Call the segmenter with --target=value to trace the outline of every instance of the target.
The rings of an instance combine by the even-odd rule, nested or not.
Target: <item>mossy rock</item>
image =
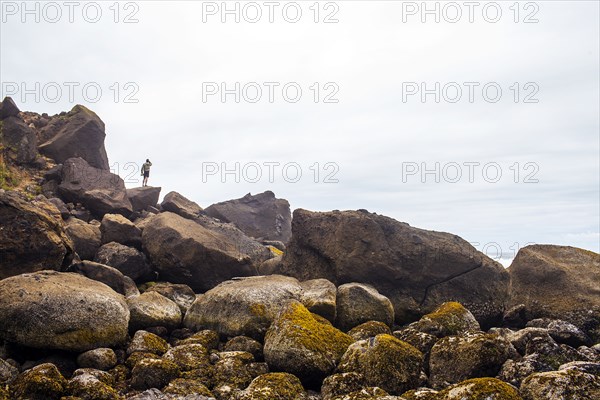
[[[378,387],[368,387],[357,391],[344,395],[334,397],[332,400],[372,400],[384,398],[390,395],[384,390]]]
[[[219,343],[219,335],[216,331],[210,330],[202,330],[195,333],[191,336],[185,339],[178,342],[177,345],[198,344],[204,346],[208,350],[218,349]]]
[[[415,389],[409,391],[402,394],[401,399],[404,400],[442,400],[438,398],[438,391],[428,388],[421,388]]]
[[[225,385],[240,389],[244,389],[251,383],[253,379],[262,374],[268,372],[268,367],[263,363],[255,363],[254,358],[250,353],[244,352],[236,351],[234,352],[222,352],[218,354],[220,359],[214,364],[213,371],[213,377],[214,387]]]
[[[189,344],[187,345],[183,345],[172,348],[164,354],[162,358],[173,362],[178,365],[181,371],[189,371],[191,370],[205,367],[210,364],[208,352],[205,347],[199,344]]]
[[[237,400],[301,400],[306,398],[304,389],[299,379],[294,375],[287,373],[267,373],[256,378],[251,382],[247,389],[242,392]]]
[[[518,354],[512,345],[504,338],[496,334],[489,334],[481,332],[473,332],[460,336],[449,336],[439,340],[432,348],[429,360],[429,382],[433,388],[440,388],[472,378],[489,377],[496,377],[504,363],[509,359],[517,358]]]
[[[524,400],[557,400],[600,399],[600,379],[598,376],[586,373],[573,369],[567,369],[565,370],[535,373],[526,378],[522,383],[520,387],[520,393]]]
[[[10,400],[9,393],[7,389],[2,385],[0,385],[0,400]]]
[[[457,335],[470,331],[478,331],[481,329],[479,324],[471,312],[457,302],[446,302],[441,305],[431,313],[425,315],[418,321],[408,326],[419,331],[433,335],[441,339],[446,336]]]
[[[132,371],[131,385],[134,389],[143,390],[154,388],[162,389],[165,386],[172,380],[179,377],[180,373],[178,365],[171,361],[163,359],[143,359],[136,364]]]
[[[284,307],[267,332],[265,338],[264,353],[265,359],[271,368],[297,375],[305,386],[319,388],[324,378],[332,372],[348,347],[354,341],[351,337],[330,325],[320,322],[299,302],[292,301]]]
[[[158,336],[152,333],[142,330],[138,330],[134,335],[132,340],[127,348],[127,354],[130,355],[135,352],[139,352],[152,353],[161,356],[169,350],[169,344],[165,340]]]
[[[32,368],[19,375],[10,387],[11,399],[18,400],[50,400],[59,399],[65,394],[68,382],[61,374],[54,364],[46,363]]]
[[[199,380],[182,378],[178,378],[171,381],[163,391],[166,394],[186,396],[187,395],[200,395],[209,397],[213,397],[213,395],[207,387],[202,383]]]
[[[259,342],[249,337],[245,336],[238,336],[231,339],[225,343],[223,350],[226,351],[244,351],[252,354],[256,360],[263,360],[263,345]]]
[[[462,400],[466,399],[471,400],[522,400],[516,388],[506,383],[494,378],[475,378],[458,383],[447,388],[439,392],[436,399],[441,400]]]
[[[365,385],[364,377],[360,373],[354,372],[348,372],[346,373],[340,373],[331,375],[324,379],[321,389],[321,395],[324,400],[330,400],[335,397],[345,395],[362,389]]]
[[[358,372],[364,376],[366,384],[375,387],[379,387],[394,395],[398,395],[408,390],[418,387],[421,370],[423,363],[423,355],[419,350],[407,343],[387,334],[382,334],[375,337],[356,342],[350,346],[342,358],[338,367],[339,372]]]
[[[129,356],[125,362],[125,364],[129,369],[133,369],[138,362],[144,359],[160,359],[160,356],[157,355],[153,353],[145,352],[134,352]]]
[[[382,322],[378,321],[368,321],[351,329],[348,333],[354,340],[363,340],[372,337],[374,337],[379,334],[390,334],[392,333],[388,325]]]
[[[88,373],[84,373],[76,376],[69,381],[67,388],[68,392],[72,395],[87,400],[119,400],[123,398],[111,387],[94,376]]]
[[[430,352],[431,349],[439,339],[436,336],[426,333],[417,330],[412,328],[405,328],[398,331],[394,331],[393,335],[397,338],[410,344],[425,354]]]

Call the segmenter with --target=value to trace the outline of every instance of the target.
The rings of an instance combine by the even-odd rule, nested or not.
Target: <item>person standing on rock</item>
[[[143,179],[143,187],[146,187],[147,185],[148,177],[149,179],[150,168],[152,165],[152,164],[149,159],[146,159],[146,162],[142,165],[141,170],[141,174],[144,178]]]

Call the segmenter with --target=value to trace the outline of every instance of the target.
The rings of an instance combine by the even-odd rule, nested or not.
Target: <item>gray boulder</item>
[[[391,327],[394,321],[394,309],[389,299],[381,294],[374,288],[368,285],[357,283],[350,283],[338,286],[336,301],[337,304],[335,325],[343,331],[347,331],[365,322],[372,321],[380,321]]]
[[[0,318],[3,322],[0,328],[0,338],[26,346],[36,348],[75,351],[85,351],[100,347],[109,347],[123,344],[126,339],[129,320],[129,310],[123,297],[104,284],[89,279],[78,274],[49,271],[42,271],[8,278],[0,281]]]
[[[141,248],[141,230],[129,220],[121,215],[117,214],[105,214],[101,223],[100,230],[103,244],[114,242],[134,247]]]
[[[359,282],[371,285],[391,300],[394,306],[396,322],[400,324],[414,321],[446,301],[458,301],[471,311],[485,328],[501,321],[508,295],[508,275],[503,266],[478,251],[466,241],[453,234],[419,229],[387,217],[363,211],[312,212],[296,208],[292,222],[292,238],[283,257],[283,264],[279,273],[296,277],[301,280],[324,278],[338,285],[350,282]]]
[[[148,186],[146,187],[142,187],[127,189],[127,195],[132,205],[134,211],[141,211],[146,210],[150,207],[156,207],[158,203],[159,195],[160,197],[161,187],[154,187]]]
[[[170,330],[178,327],[181,323],[182,315],[178,306],[172,301],[156,292],[146,292],[138,296],[127,298],[127,303],[129,307],[131,315],[130,324],[130,330],[135,331],[147,328],[161,326]]]
[[[521,248],[508,270],[510,275],[510,305],[524,304],[526,311],[526,319],[547,318],[564,320],[573,324],[582,330],[595,341],[600,340],[600,255],[590,251],[567,246],[541,245],[533,245]]]
[[[553,400],[576,399],[596,399],[600,398],[600,379],[598,376],[586,373],[573,369],[566,369],[566,370],[535,373],[526,378],[522,383],[519,391],[524,400]]]
[[[124,275],[129,277],[135,281],[147,277],[151,274],[151,269],[147,261],[145,254],[135,248],[114,242],[110,242],[101,246],[98,251],[94,260],[96,262],[110,266],[118,270]]]
[[[291,237],[291,217],[290,206],[287,200],[275,198],[274,192],[267,191],[266,192],[254,195],[248,194],[239,199],[231,200],[214,204],[204,210],[207,215],[214,217],[226,222],[230,222],[234,224],[246,234],[252,237],[280,241],[287,244]]]
[[[99,227],[88,223],[80,219],[72,217],[67,220],[65,229],[67,234],[73,241],[75,250],[82,260],[93,260],[97,252],[101,245],[101,233]]]
[[[133,280],[123,274],[115,268],[102,264],[86,260],[81,262],[75,263],[68,267],[67,271],[80,274],[90,279],[101,282],[112,288],[114,291],[127,297],[139,295],[139,292]]]
[[[190,219],[196,219],[202,210],[202,208],[196,203],[188,199],[182,195],[177,192],[172,191],[165,196],[161,205],[162,209],[179,215],[185,218]]]

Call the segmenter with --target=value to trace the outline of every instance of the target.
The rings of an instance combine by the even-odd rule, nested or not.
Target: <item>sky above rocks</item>
[[[146,1],[124,2],[26,2],[1,2],[0,61],[1,96],[10,95],[22,110],[53,114],[83,103],[106,122],[106,145],[112,169],[124,178],[128,187],[140,186],[139,166],[149,157],[153,163],[149,184],[163,187],[163,195],[174,189],[205,207],[216,202],[269,190],[290,201],[292,208],[319,210],[367,209],[423,228],[456,233],[506,266],[519,248],[529,243],[553,243],[600,251],[599,3],[595,1],[471,2],[341,1],[256,2]]]

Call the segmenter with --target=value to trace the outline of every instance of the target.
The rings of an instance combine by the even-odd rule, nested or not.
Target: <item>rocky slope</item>
[[[217,204],[204,208],[176,192],[168,193],[159,205],[160,187],[126,189],[121,178],[110,173],[104,143],[105,125],[95,113],[81,106],[55,116],[20,111],[9,98],[0,103],[0,392],[0,400],[214,399],[221,400],[491,400],[588,400],[600,398],[600,255],[566,246],[536,245],[523,248],[507,271],[454,234],[422,230],[365,210],[322,212],[296,210],[292,219],[288,203],[269,192]]]

